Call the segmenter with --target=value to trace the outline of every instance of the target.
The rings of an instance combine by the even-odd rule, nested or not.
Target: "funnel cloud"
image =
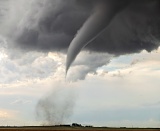
[[[120,52],[120,54],[126,53],[130,53],[129,49],[125,51],[126,46],[131,45],[131,49],[135,52],[145,49],[149,51],[158,47],[157,42],[157,35],[159,34],[154,34],[157,30],[157,27],[159,27],[159,23],[157,26],[155,21],[160,21],[158,20],[160,19],[155,17],[157,16],[152,17],[156,20],[154,21],[151,20],[150,19],[152,13],[156,13],[156,15],[159,11],[158,6],[159,8],[159,2],[157,1],[139,1],[141,2],[127,1],[123,0],[120,2],[116,0],[114,1],[109,0],[105,1],[100,1],[96,6],[96,8],[94,12],[88,19],[81,28],[78,32],[76,36],[72,41],[69,47],[67,57],[66,70],[66,74],[71,64],[74,60],[82,48],[86,46],[90,43],[96,39],[98,39],[96,43],[95,41],[95,45],[94,49],[97,45],[97,50],[100,43],[101,43],[105,44],[104,49],[108,50],[108,47],[112,47],[116,49],[112,49],[110,53],[116,54],[116,53]],[[132,17],[136,19],[132,21],[131,17]],[[97,38],[100,35],[101,40]],[[117,14],[117,16],[114,20],[114,18]],[[126,45],[126,42],[128,42],[128,45]],[[139,25],[143,24],[142,27]],[[126,35],[125,39],[123,37]],[[111,26],[108,25],[111,23]],[[135,25],[135,29],[133,28]],[[104,42],[100,41],[104,40]],[[134,9],[139,8],[136,10]],[[156,28],[154,28],[155,25],[156,27]],[[129,13],[126,12],[128,11]],[[114,29],[117,28],[116,30]]]
[[[67,72],[71,64],[74,60],[77,55],[80,51],[80,50],[99,36],[107,26],[110,22],[111,20],[119,9],[120,8],[122,8],[122,2],[118,2],[116,3],[112,1],[106,1],[102,0],[96,3],[95,8],[92,15],[89,17],[82,27],[78,32],[77,36],[73,39],[69,47],[67,56],[66,71]]]

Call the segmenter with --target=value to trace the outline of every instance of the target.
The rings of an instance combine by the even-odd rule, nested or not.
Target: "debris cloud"
[[[48,125],[55,125],[64,124],[70,117],[73,113],[74,106],[75,102],[75,97],[72,91],[68,89],[60,88],[56,88],[44,97],[39,100],[36,107],[36,112],[38,120],[40,120],[44,123],[41,124]]]

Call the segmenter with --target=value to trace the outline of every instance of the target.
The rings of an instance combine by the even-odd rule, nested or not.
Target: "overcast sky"
[[[9,125],[37,125],[71,123],[76,122],[84,125],[105,126],[112,126],[117,127],[121,126],[132,127],[160,127],[160,80],[160,54],[159,41],[156,34],[157,22],[155,11],[146,16],[144,10],[140,10],[141,5],[137,13],[133,12],[135,7],[133,6],[127,8],[114,18],[108,29],[100,36],[82,51],[80,53],[75,60],[68,72],[65,80],[65,74],[67,51],[70,43],[77,33],[83,24],[92,13],[96,0],[92,1],[89,0],[80,2],[76,0],[45,0],[0,0],[0,125],[4,126]],[[146,3],[145,7],[151,10],[158,3],[154,3],[150,4]],[[147,21],[149,16],[153,16],[154,22],[150,20],[149,30],[147,27]],[[132,23],[134,17],[138,21]],[[144,34],[147,30],[151,32]],[[154,25],[153,32],[151,27]],[[126,27],[124,23],[128,22]],[[134,27],[132,32],[131,26]],[[131,12],[129,16],[127,12]],[[140,25],[136,26],[137,22]],[[110,43],[111,45],[105,44]],[[144,21],[144,26],[142,27]]]

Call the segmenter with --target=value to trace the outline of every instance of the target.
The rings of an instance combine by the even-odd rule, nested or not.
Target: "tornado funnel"
[[[109,1],[105,0],[107,1],[101,1],[98,3],[96,5],[94,9],[92,14],[83,25],[75,37],[72,41],[68,49],[66,65],[66,75],[70,66],[83,47],[84,47],[96,38],[109,24],[112,19],[115,15],[119,9],[119,5],[115,2],[108,0]]]

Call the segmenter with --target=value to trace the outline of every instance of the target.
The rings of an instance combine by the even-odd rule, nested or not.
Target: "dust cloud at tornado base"
[[[72,116],[75,104],[75,100],[76,98],[74,93],[73,90],[72,90],[67,87],[65,88],[59,87],[55,88],[51,91],[44,95],[38,102],[36,106],[36,116],[37,120],[41,121],[43,125],[56,125],[65,124],[69,119]]]

